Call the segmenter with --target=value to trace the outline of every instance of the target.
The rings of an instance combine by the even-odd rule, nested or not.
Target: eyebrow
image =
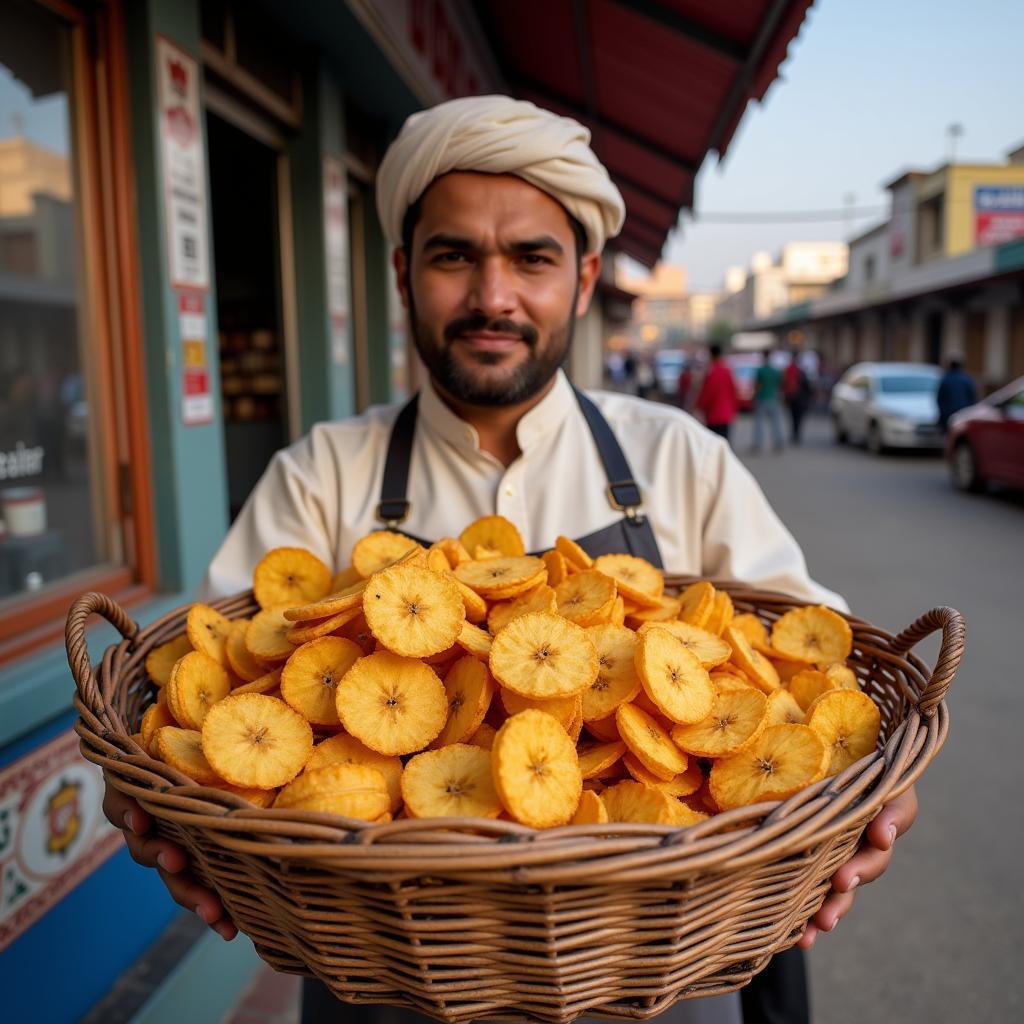
[[[560,255],[564,253],[564,248],[555,238],[549,235],[543,235],[539,237],[512,242],[505,247],[506,251],[516,255],[528,254],[543,250],[548,250]],[[460,251],[474,251],[479,247],[467,237],[438,233],[431,236],[424,242],[423,251],[429,251],[435,249],[446,249]]]

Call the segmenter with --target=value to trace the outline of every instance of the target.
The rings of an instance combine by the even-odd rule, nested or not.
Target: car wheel
[[[842,424],[841,418],[837,414],[833,416],[834,439],[836,444],[843,445],[848,443],[849,437],[848,433]]]
[[[873,454],[884,454],[885,447],[880,426],[876,421],[872,421],[869,426],[867,434],[866,442],[868,450]]]
[[[978,472],[976,455],[970,442],[962,440],[955,447],[952,454],[950,466],[951,475],[954,486],[961,491],[977,492],[985,485]]]

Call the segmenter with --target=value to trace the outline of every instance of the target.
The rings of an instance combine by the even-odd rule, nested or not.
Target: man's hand
[[[916,818],[918,805],[915,791],[913,787],[890,803],[886,804],[868,826],[857,853],[831,877],[832,891],[806,927],[798,945],[805,950],[812,947],[819,933],[831,931],[852,906],[856,887],[874,881],[885,872],[891,859],[895,840],[909,829]]]
[[[147,836],[152,824],[152,817],[136,802],[108,784],[103,801],[104,814],[113,825],[122,830],[131,856],[138,864],[156,869],[175,902],[184,908],[195,913],[225,940],[232,940],[237,934],[237,929],[227,916],[215,892],[201,885],[186,869],[188,862],[184,851],[178,846],[155,836]]]

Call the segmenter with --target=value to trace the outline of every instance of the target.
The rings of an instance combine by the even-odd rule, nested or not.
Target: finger
[[[832,887],[834,892],[850,892],[858,886],[872,882],[881,876],[889,866],[893,855],[893,850],[879,850],[869,846],[862,846],[854,856],[832,876]]]
[[[197,914],[207,925],[213,925],[223,920],[230,924],[230,920],[225,916],[224,908],[215,892],[197,881],[191,873],[174,874],[158,869],[161,878],[176,903],[185,909]]]
[[[169,874],[174,874],[183,870],[187,865],[187,856],[179,846],[156,836],[148,837],[135,835],[130,832],[125,832],[126,845],[133,860],[143,866],[163,869]]]
[[[812,919],[813,924],[819,932],[831,932],[850,909],[854,901],[854,893],[834,893],[827,898]]]
[[[152,817],[134,800],[108,784],[106,788],[102,805],[103,813],[112,824],[119,829],[127,829],[136,834],[140,835],[148,831],[152,823]]]
[[[210,927],[226,941],[230,941],[236,937],[238,933],[237,927],[226,917],[223,917],[210,926]]]
[[[818,928],[812,923],[808,923],[805,927],[803,934],[797,944],[798,947],[806,951],[812,948],[818,935]]]
[[[865,839],[878,850],[889,850],[897,838],[911,827],[918,813],[918,805],[915,788],[911,788],[897,798],[884,806],[867,828]]]

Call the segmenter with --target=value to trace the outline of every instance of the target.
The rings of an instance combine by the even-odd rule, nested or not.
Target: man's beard
[[[573,338],[575,319],[572,315],[565,325],[553,331],[544,348],[539,353],[537,347],[538,333],[535,327],[505,319],[491,320],[481,315],[461,318],[446,325],[440,345],[427,326],[417,317],[414,303],[410,302],[410,318],[414,342],[421,358],[433,379],[452,397],[468,404],[490,407],[510,406],[527,401],[542,391],[565,361]],[[500,380],[482,381],[476,378],[471,369],[454,357],[452,347],[456,337],[484,330],[519,337],[529,349],[526,359]],[[477,365],[486,366],[499,364],[504,357],[501,353],[479,352],[473,358]]]

